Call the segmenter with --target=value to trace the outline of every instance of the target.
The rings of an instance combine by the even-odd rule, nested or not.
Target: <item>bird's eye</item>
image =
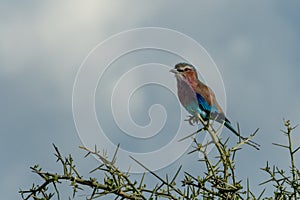
[[[190,71],[192,69],[186,68],[185,67],[184,71]]]

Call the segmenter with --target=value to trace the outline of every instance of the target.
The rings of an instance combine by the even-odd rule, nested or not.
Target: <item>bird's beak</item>
[[[175,74],[178,74],[178,71],[175,69],[172,69],[169,71]]]

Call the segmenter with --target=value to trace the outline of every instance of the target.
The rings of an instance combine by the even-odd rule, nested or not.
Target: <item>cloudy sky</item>
[[[210,1],[155,1],[141,3],[137,1],[128,1],[120,3],[113,1],[0,1],[0,90],[1,94],[0,107],[1,111],[0,128],[1,132],[0,149],[2,161],[0,167],[0,185],[2,196],[8,199],[19,199],[17,192],[20,188],[28,188],[37,178],[30,173],[29,166],[39,163],[50,171],[58,170],[53,154],[52,142],[56,144],[65,154],[71,153],[80,164],[82,171],[87,171],[98,164],[94,159],[83,159],[83,152],[77,148],[83,143],[76,130],[72,110],[72,93],[76,75],[83,61],[91,50],[98,44],[111,36],[130,29],[145,27],[160,27],[175,30],[188,36],[203,46],[216,64],[223,81],[226,95],[227,114],[233,123],[239,122],[243,131],[249,133],[259,127],[260,131],[255,139],[263,146],[259,152],[247,147],[241,152],[237,161],[237,174],[240,179],[251,177],[251,186],[257,194],[264,188],[257,185],[268,177],[258,169],[265,166],[266,159],[287,169],[288,159],[284,151],[272,146],[272,142],[285,142],[285,138],[280,133],[283,118],[290,119],[296,124],[300,122],[300,94],[299,90],[300,58],[299,54],[300,50],[299,1],[268,1],[228,1],[224,2]],[[136,141],[124,136],[116,135],[123,128],[117,127],[118,123],[112,121],[109,98],[119,78],[136,66],[151,63],[161,63],[161,68],[146,74],[142,71],[123,79],[125,85],[133,85],[151,76],[175,84],[174,76],[165,73],[166,69],[183,60],[169,52],[146,49],[144,51],[132,52],[114,61],[99,81],[95,96],[98,121],[105,131],[112,134],[107,136],[113,143],[124,142],[124,148],[129,151],[146,152],[161,148],[171,140],[180,120],[177,100],[167,88],[150,85],[137,89],[128,100],[121,97],[118,106],[128,108],[135,123],[145,127],[149,122],[148,108],[155,104],[161,104],[165,110],[158,106],[153,109],[156,113],[151,117],[164,116],[162,120],[153,120],[153,130],[160,132],[154,137]],[[192,160],[183,154],[183,157],[157,173],[171,173],[181,164],[185,165],[186,169],[198,173],[202,172]],[[165,120],[165,125],[161,130],[154,125]],[[296,144],[300,144],[300,134],[294,138]],[[215,82],[207,76],[202,76],[208,82]],[[212,85],[213,89],[219,91],[218,86]],[[108,55],[110,48],[108,47],[104,55]],[[98,62],[99,69],[105,68]],[[224,135],[229,136],[228,132],[224,130]],[[130,44],[135,41],[125,41]]]

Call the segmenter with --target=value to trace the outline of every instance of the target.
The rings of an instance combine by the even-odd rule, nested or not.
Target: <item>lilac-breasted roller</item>
[[[198,79],[197,71],[196,71],[195,67],[190,64],[184,63],[179,63],[175,65],[175,68],[169,71],[174,73],[177,81],[178,97],[180,101],[183,106],[191,115],[189,121],[191,125],[193,121],[197,121],[199,113],[204,121],[214,120],[225,125],[231,132],[245,140],[246,138],[242,137],[233,127],[230,122],[226,117],[222,109],[218,103],[216,99],[215,95],[211,88],[210,88]],[[253,146],[258,149],[259,144],[252,141],[248,141],[254,144]]]

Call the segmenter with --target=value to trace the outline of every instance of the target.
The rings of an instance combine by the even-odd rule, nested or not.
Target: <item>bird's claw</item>
[[[188,121],[190,125],[194,126],[194,125],[199,123],[199,118],[197,116],[193,116],[192,115],[188,116],[188,118],[184,120],[187,121]]]

